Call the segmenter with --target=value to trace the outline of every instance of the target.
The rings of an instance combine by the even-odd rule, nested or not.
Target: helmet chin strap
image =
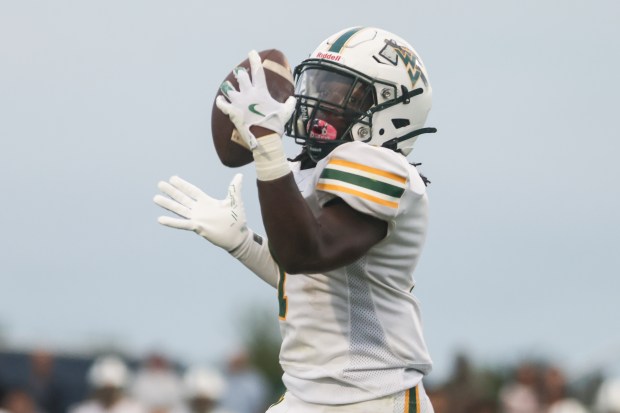
[[[402,85],[401,86],[402,95],[396,98],[370,108],[367,115],[372,115],[372,113],[377,112],[401,103],[406,104],[410,103],[411,98],[421,94],[425,91],[421,88],[417,88],[409,91],[406,86]],[[397,145],[404,140],[410,139],[419,135],[429,133],[433,133],[437,132],[437,128],[423,128],[412,131],[402,136],[391,139],[383,143],[381,146],[398,152]]]
[[[398,150],[397,145],[401,142],[423,134],[430,133],[436,133],[438,129],[431,127],[421,128],[410,132],[400,137],[393,138],[383,143],[382,146],[383,147],[396,151]]]

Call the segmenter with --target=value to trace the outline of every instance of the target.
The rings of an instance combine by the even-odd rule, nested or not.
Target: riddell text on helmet
[[[342,55],[339,54],[329,53],[318,52],[316,56],[318,58],[335,61],[337,62],[341,60],[342,59]]]

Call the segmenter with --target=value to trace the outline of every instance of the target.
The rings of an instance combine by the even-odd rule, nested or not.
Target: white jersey
[[[340,198],[354,209],[388,222],[388,235],[353,264],[322,274],[280,274],[278,292],[283,342],[279,359],[284,371],[283,381],[290,393],[306,402],[321,404],[343,404],[375,399],[414,387],[431,368],[431,362],[423,336],[418,303],[411,292],[414,286],[412,274],[421,252],[427,228],[427,197],[424,183],[417,171],[404,156],[385,148],[376,148],[363,143],[351,142],[339,146],[310,170],[294,170],[297,183],[310,208],[316,213],[331,199]]]

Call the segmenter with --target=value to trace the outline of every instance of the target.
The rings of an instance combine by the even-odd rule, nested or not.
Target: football
[[[230,167],[240,167],[253,161],[253,156],[247,145],[241,139],[239,134],[230,120],[216,105],[214,100],[212,108],[211,125],[213,142],[218,156],[223,165]],[[294,92],[294,81],[290,66],[284,54],[275,48],[259,52],[263,65],[268,88],[273,98],[282,103],[286,101]],[[218,84],[218,90],[216,97],[222,95],[219,85],[225,81],[230,81],[238,91],[238,83],[233,73],[233,69],[224,80]],[[250,65],[248,58],[234,67],[242,66],[250,73]]]

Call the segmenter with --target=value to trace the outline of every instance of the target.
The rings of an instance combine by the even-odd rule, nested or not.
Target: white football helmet
[[[423,63],[411,45],[398,36],[381,29],[366,27],[355,27],[340,31],[322,42],[314,52],[295,69],[297,107],[287,126],[287,134],[295,138],[297,143],[305,145],[309,155],[315,161],[321,159],[337,146],[348,141],[361,141],[371,145],[386,147],[405,154],[409,154],[418,135],[435,132],[435,128],[423,128],[431,107],[432,89]]]
[[[88,381],[93,388],[110,387],[122,388],[127,385],[129,378],[129,370],[123,360],[115,356],[101,356],[95,360],[88,372]]]
[[[226,389],[226,382],[219,372],[203,367],[195,366],[188,369],[184,376],[185,397],[189,399],[201,397],[207,398],[213,400],[220,400]]]

